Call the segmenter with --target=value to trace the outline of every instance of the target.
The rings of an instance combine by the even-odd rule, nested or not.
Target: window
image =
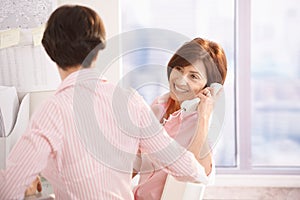
[[[262,1],[252,0],[251,21],[251,89],[252,97],[251,101],[252,109],[252,164],[256,167],[300,167],[299,151],[300,153],[300,90],[300,40],[299,35],[300,7],[299,2],[279,0],[274,1],[268,0]]]
[[[143,28],[157,28],[183,35],[187,41],[197,37],[206,38],[220,43],[224,49],[228,60],[228,72],[225,84],[226,102],[226,114],[221,136],[217,145],[216,160],[219,173],[229,173],[233,171],[240,173],[267,173],[261,168],[272,167],[271,173],[277,173],[277,167],[285,167],[282,173],[295,173],[289,171],[292,166],[296,171],[300,165],[296,158],[300,147],[300,126],[296,125],[300,118],[300,92],[299,87],[300,67],[298,38],[299,30],[295,30],[299,19],[299,7],[295,0],[285,4],[282,0],[260,2],[256,0],[252,1],[216,0],[207,0],[199,1],[195,0],[179,1],[155,0],[151,1],[125,0],[120,2],[122,14],[122,32],[130,31]],[[155,97],[162,94],[168,90],[167,83],[166,66],[168,61],[181,44],[171,45],[169,50],[146,48],[141,48],[123,55],[123,77],[128,75],[127,84],[141,86],[136,88],[145,98],[149,105]],[[138,34],[132,42],[141,47],[155,42],[152,37],[146,35]],[[153,76],[152,81],[159,84],[140,85],[148,76]],[[278,87],[284,86],[285,90],[278,92]],[[164,70],[152,70],[154,65],[159,68]],[[165,43],[173,41],[171,37]],[[288,39],[284,39],[287,35],[291,35]],[[284,97],[280,97],[279,93],[283,93]],[[162,33],[161,38],[166,38]],[[136,76],[130,77],[130,73]],[[288,151],[289,157],[285,156]],[[274,40],[278,47],[274,45]]]

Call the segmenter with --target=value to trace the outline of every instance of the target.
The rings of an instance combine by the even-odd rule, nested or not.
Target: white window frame
[[[235,93],[236,105],[235,109],[236,123],[235,127],[236,131],[236,160],[237,166],[233,167],[217,167],[217,174],[220,174],[221,181],[227,182],[231,178],[226,175],[233,174],[238,175],[243,178],[244,175],[259,175],[265,180],[264,175],[274,175],[280,177],[277,179],[287,180],[283,181],[282,185],[286,185],[291,176],[293,176],[295,180],[290,184],[299,183],[300,179],[300,171],[299,167],[253,167],[251,153],[252,140],[251,135],[251,98],[251,51],[251,0],[235,0],[235,48]],[[267,181],[269,185],[275,177],[272,176],[271,180]],[[258,176],[255,176],[253,180],[257,180]]]
[[[232,174],[244,177],[250,174],[252,178],[256,175],[265,179],[265,176],[274,175],[271,177],[277,176],[281,177],[277,179],[283,179],[282,176],[287,177],[286,180],[290,180],[290,176],[296,177],[294,176],[300,173],[300,169],[298,168],[260,167],[252,167],[251,149],[252,143],[251,130],[251,98],[251,75],[251,0],[235,0],[234,4],[235,8],[234,19],[234,39],[234,52],[235,74],[234,80],[235,98],[236,105],[235,106],[235,117],[236,119],[235,124],[236,156],[236,166],[221,167],[217,167],[217,181],[219,177],[225,178],[227,183],[227,176],[232,177]],[[300,176],[298,176],[299,181],[300,183]],[[121,18],[119,22],[121,25]],[[257,176],[253,179],[256,180]],[[218,153],[222,155],[222,152]]]

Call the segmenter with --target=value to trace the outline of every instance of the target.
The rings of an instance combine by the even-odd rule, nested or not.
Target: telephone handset
[[[193,112],[197,110],[198,105],[200,101],[200,98],[196,97],[198,98],[190,99],[192,100],[187,100],[181,103],[181,109],[182,109],[187,112]],[[214,90],[214,94],[217,94],[218,92],[222,87],[222,85],[218,83],[213,83],[209,86],[212,87]]]

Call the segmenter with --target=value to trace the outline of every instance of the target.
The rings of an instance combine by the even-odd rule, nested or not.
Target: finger
[[[214,92],[213,88],[207,88],[205,92],[205,94],[207,97],[211,97],[214,96]]]
[[[211,95],[212,96],[216,95],[215,94],[215,92],[214,88],[208,87],[210,88],[208,88]]]
[[[35,187],[32,185],[31,185],[26,189],[25,194],[25,196],[30,196],[36,193]]]
[[[42,191],[42,185],[40,176],[37,176],[37,191],[40,192]]]
[[[216,89],[212,87],[206,87],[203,91],[206,96],[209,92],[211,96],[214,96],[216,93]]]
[[[35,185],[34,186],[38,184],[39,181],[40,183],[40,178],[37,176],[35,180],[33,181],[31,185]]]
[[[202,94],[204,94],[206,96],[210,94],[211,93],[209,88],[206,88],[202,90]]]
[[[200,92],[200,94],[199,92],[197,96],[201,99],[207,98],[208,97],[204,94]]]
[[[38,175],[36,178],[26,190],[25,192],[25,196],[28,196],[33,195],[37,192],[36,191],[40,192],[42,191],[42,187],[41,183],[40,178]]]
[[[42,185],[40,181],[37,185],[37,191],[40,192],[42,191]]]

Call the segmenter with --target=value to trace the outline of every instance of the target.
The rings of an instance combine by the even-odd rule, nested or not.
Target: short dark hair
[[[47,23],[45,31],[43,36],[42,43],[47,53],[50,57],[58,66],[64,70],[70,67],[81,65],[86,68],[90,66],[92,61],[97,55],[98,51],[105,48],[105,30],[103,22],[97,13],[92,9],[82,6],[77,6],[66,5],[58,8],[52,13]]]
[[[195,64],[196,61],[201,60],[203,61],[207,72],[207,87],[212,83],[216,82],[222,84],[224,84],[227,72],[227,62],[225,54],[223,48],[218,44],[212,41],[207,40],[200,38],[196,38],[191,41],[186,43],[179,48],[169,61],[168,66],[168,79],[170,76],[170,74],[173,68],[177,66],[185,67],[186,66]]]

